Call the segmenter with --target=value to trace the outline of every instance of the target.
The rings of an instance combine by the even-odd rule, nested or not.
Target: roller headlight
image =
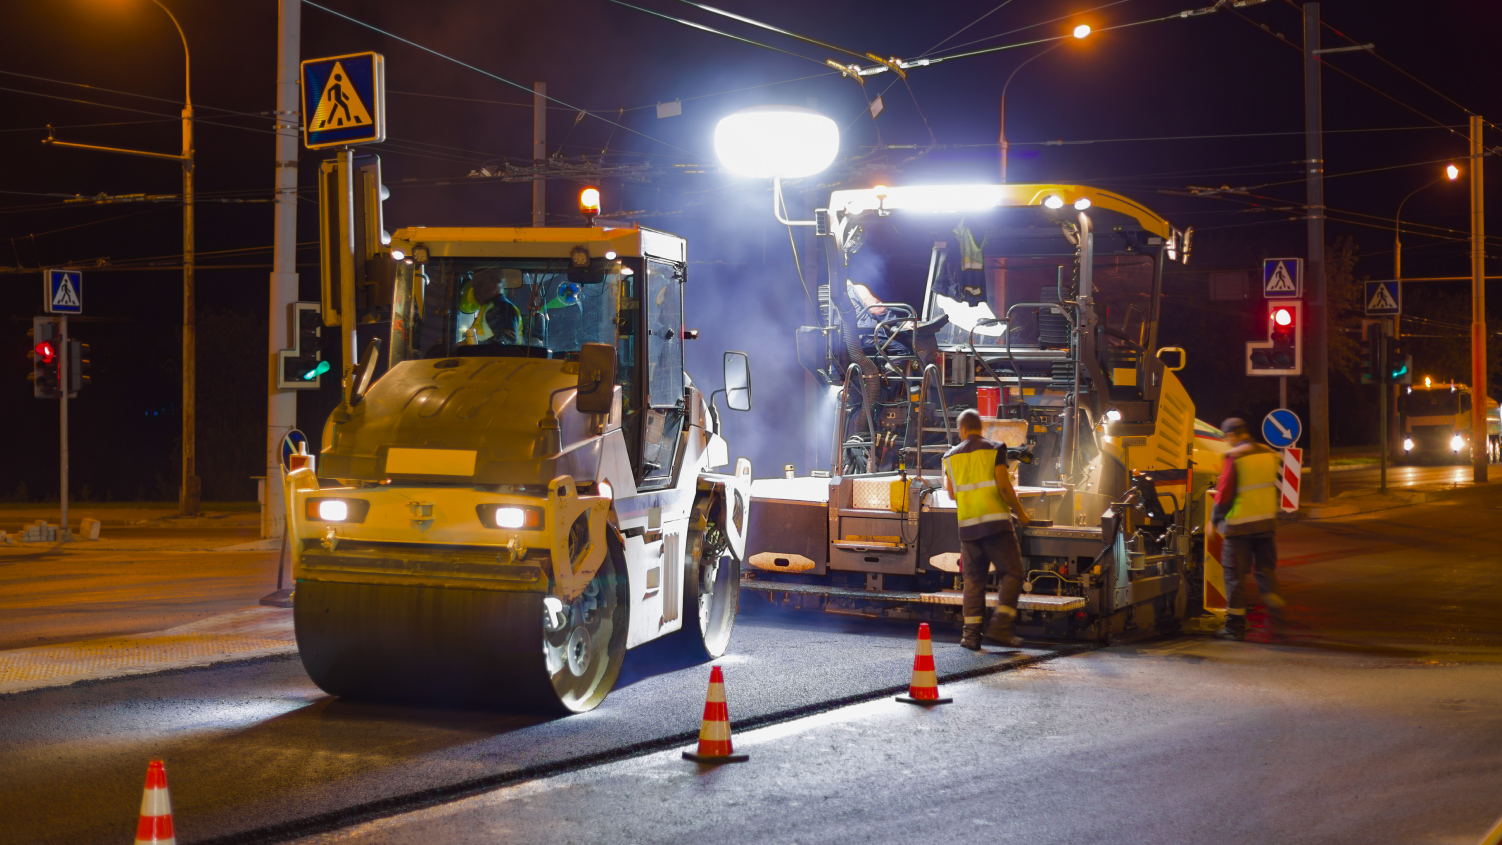
[[[310,521],[334,523],[360,523],[364,521],[369,509],[369,502],[363,499],[325,498],[320,497],[307,499],[305,510],[306,519]]]
[[[1410,438],[1405,438],[1403,442],[1403,447],[1404,451],[1411,451],[1414,447],[1414,441]]]
[[[1464,441],[1461,435],[1456,434],[1452,438],[1450,444],[1453,451],[1458,452],[1464,445]]]
[[[511,530],[541,530],[544,523],[544,509],[540,507],[490,504],[477,506],[477,513],[482,524],[488,528]]]

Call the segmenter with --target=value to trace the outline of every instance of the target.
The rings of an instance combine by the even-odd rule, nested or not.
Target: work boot
[[[1013,631],[1016,615],[1015,609],[999,606],[984,634],[984,638],[1008,647],[1019,647],[1023,644],[1023,640],[1013,635]]]
[[[1234,629],[1228,626],[1225,626],[1213,634],[1214,638],[1225,640],[1244,641],[1246,636],[1245,630],[1238,629]]]
[[[966,625],[963,629],[960,644],[961,647],[972,651],[980,651],[982,637],[981,626],[977,625]]]

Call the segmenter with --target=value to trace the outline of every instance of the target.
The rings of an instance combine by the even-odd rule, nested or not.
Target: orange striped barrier
[[[929,627],[927,623],[920,623],[917,639],[916,650],[909,693],[905,696],[897,696],[896,701],[921,705],[933,705],[951,703],[953,698],[940,697],[938,688]]]
[[[727,705],[724,690],[724,680],[721,668],[716,665],[712,667],[700,734],[696,752],[684,751],[682,757],[700,763],[713,764],[748,761],[750,755],[734,753]]]
[[[176,845],[170,799],[163,761],[151,761],[148,768],[135,841],[136,845]]]

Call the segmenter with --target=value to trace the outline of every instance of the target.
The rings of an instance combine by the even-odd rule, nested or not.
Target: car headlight
[[[1411,451],[1414,447],[1414,441],[1410,438],[1405,438],[1403,442],[1403,447],[1404,451]]]
[[[320,522],[359,523],[363,522],[369,510],[369,501],[360,499],[324,498],[320,497],[306,499],[305,514],[307,520]]]
[[[1450,443],[1452,450],[1458,452],[1464,445],[1464,441],[1461,435],[1458,434],[1453,436]]]
[[[477,514],[482,524],[488,528],[515,530],[542,530],[544,523],[544,509],[540,507],[490,504],[477,506]]]

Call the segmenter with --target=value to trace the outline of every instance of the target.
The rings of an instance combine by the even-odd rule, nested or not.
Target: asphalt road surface
[[[259,529],[244,527],[197,527],[189,529],[148,525],[105,528],[101,541],[0,547],[0,650],[160,630],[254,604],[277,587],[277,552],[210,552],[206,550],[254,541]]]
[[[1388,465],[1388,484],[1392,489],[1433,485],[1471,484],[1474,476],[1472,466],[1468,463],[1463,465],[1457,464],[1435,465]],[[1341,469],[1330,472],[1331,496],[1338,495],[1343,492],[1360,489],[1378,490],[1380,483],[1380,467],[1377,463],[1349,469]],[[1493,465],[1489,468],[1490,478],[1502,478],[1502,466]]]
[[[750,763],[704,770],[677,757],[697,730],[707,672],[648,648],[632,652],[624,684],[594,713],[552,721],[492,714],[360,705],[329,699],[310,684],[295,660],[274,660],[38,691],[0,699],[0,842],[128,842],[148,759],[167,760],[180,841],[521,842],[828,842],[987,839],[1039,842],[1472,842],[1502,810],[1495,783],[1502,766],[1501,568],[1497,568],[1502,492],[1487,490],[1445,501],[1346,519],[1296,523],[1281,533],[1283,590],[1297,622],[1289,644],[1271,645],[1260,632],[1243,644],[1184,637],[1051,658],[1029,666],[945,684],[957,702],[928,712],[891,703],[884,692],[907,681],[913,625],[759,609],[749,599],[725,666],[731,715]],[[971,656],[942,631],[936,651],[941,674],[987,671],[1050,655],[1044,651]]]

